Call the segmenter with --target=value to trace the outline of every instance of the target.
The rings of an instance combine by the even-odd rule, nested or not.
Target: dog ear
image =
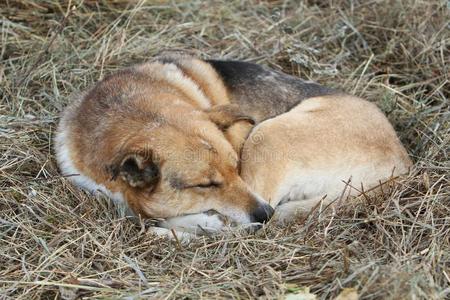
[[[223,105],[219,105],[215,106],[207,111],[208,114],[211,121],[215,123],[221,130],[225,130],[235,123],[239,121],[246,121],[253,125],[255,124],[255,120],[250,116],[246,114],[240,109],[238,105],[234,104],[227,104]]]
[[[109,167],[113,175],[112,180],[114,180],[118,177],[129,185],[134,188],[153,188],[157,183],[159,181],[160,175],[159,167],[152,159],[139,154],[131,154],[126,156],[114,167]]]

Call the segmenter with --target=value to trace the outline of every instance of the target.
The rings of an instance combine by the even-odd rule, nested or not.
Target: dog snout
[[[274,214],[274,210],[269,204],[263,203],[259,203],[257,207],[252,211],[250,215],[251,217],[251,221],[254,222],[260,223],[264,223],[268,222],[273,215]]]

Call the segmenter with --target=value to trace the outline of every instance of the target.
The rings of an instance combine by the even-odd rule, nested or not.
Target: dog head
[[[226,137],[229,129],[239,123],[247,129],[253,122],[251,118],[243,114],[234,105],[222,105],[206,111],[196,110],[181,102],[176,108],[164,112],[162,107],[153,111],[158,111],[144,128],[137,126],[135,131],[133,124],[143,122],[137,119],[128,119],[126,128],[113,127],[110,136],[124,135],[119,139],[126,141],[117,149],[110,149],[116,154],[112,162],[107,167],[112,183],[118,185],[129,205],[135,212],[145,217],[162,218],[169,218],[185,215],[214,211],[227,218],[233,223],[241,224],[268,221],[274,210],[257,195],[251,191],[239,175],[239,143],[232,144]]]

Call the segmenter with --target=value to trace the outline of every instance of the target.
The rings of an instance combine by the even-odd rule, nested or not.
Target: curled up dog
[[[266,222],[275,214],[278,220],[289,220],[300,214],[306,213],[319,202],[332,203],[342,192],[349,177],[354,185],[371,189],[391,176],[405,173],[411,165],[411,161],[388,121],[375,105],[359,98],[255,64],[235,61],[202,60],[187,56],[165,56],[109,75],[84,94],[79,95],[63,113],[55,140],[57,159],[63,173],[78,186],[91,192],[100,191],[116,201],[125,201],[135,214],[148,218],[162,218],[156,233],[168,234],[173,227],[180,232],[198,233],[198,228],[219,230],[230,225],[259,224]]]

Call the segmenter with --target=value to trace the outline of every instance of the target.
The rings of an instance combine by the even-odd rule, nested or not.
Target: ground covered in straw
[[[449,297],[450,288],[449,77],[449,10],[447,1],[427,0],[370,1],[344,0],[266,1],[108,1],[2,0],[0,9],[0,299],[15,299],[96,297],[101,298],[141,297],[158,298],[281,298],[306,290],[324,299],[333,298],[345,288],[355,288],[361,299],[436,299]],[[250,60],[362,96],[377,103],[389,117],[416,164],[410,174],[379,197],[363,197],[329,215],[315,215],[284,228],[269,225],[255,235],[239,233],[202,238],[188,245],[153,237],[144,226],[121,217],[121,212],[103,199],[97,199],[77,190],[59,176],[52,148],[52,140],[60,111],[68,103],[70,94],[86,88],[106,74],[133,63],[144,61],[166,49],[180,49],[204,57]]]

